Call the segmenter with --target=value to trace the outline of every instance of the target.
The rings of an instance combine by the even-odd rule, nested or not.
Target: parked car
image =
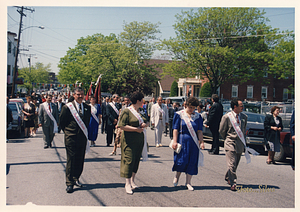
[[[13,98],[8,100],[10,101],[8,102],[17,102],[21,104],[22,108],[23,108],[25,102],[24,101],[22,98]]]
[[[171,99],[171,100],[173,103],[176,102],[180,103],[181,106],[185,100],[185,97],[183,96],[178,96],[176,97],[163,97],[164,101],[166,99]]]
[[[264,123],[265,115],[256,113],[248,112],[242,112],[245,113],[248,117],[246,129],[246,138],[245,136],[246,144],[250,147],[258,151],[259,152],[265,152],[264,149]],[[283,130],[280,134],[280,144],[281,142],[280,152],[276,152],[274,157],[275,161],[280,161],[284,160],[287,156],[291,158],[293,144],[291,141],[290,136],[290,132],[287,130]],[[212,139],[211,131],[203,126],[203,134],[204,138],[207,138]],[[220,142],[224,142],[220,135]]]
[[[8,107],[12,110],[13,120],[11,126],[12,127],[7,130],[11,130],[14,131],[19,135],[21,135],[23,128],[24,124],[23,126],[24,116],[22,110],[21,104],[17,102],[9,102]]]

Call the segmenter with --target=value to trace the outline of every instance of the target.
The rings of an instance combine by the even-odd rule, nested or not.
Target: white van
[[[164,97],[162,98],[166,100],[167,99],[171,99],[172,103],[176,102],[180,103],[181,106],[185,100],[185,97],[183,96],[178,96],[176,97]]]

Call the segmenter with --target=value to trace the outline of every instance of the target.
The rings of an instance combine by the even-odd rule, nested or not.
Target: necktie
[[[238,115],[236,115],[237,121],[238,125],[239,123],[239,119]]]
[[[83,116],[82,109],[81,107],[81,104],[79,104],[79,115],[81,118],[82,120]]]
[[[48,106],[49,104],[49,110],[51,114],[51,107],[49,102]]]

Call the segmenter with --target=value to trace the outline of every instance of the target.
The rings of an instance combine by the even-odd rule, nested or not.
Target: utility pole
[[[17,10],[20,14],[20,19],[19,28],[17,44],[17,48],[15,54],[15,60],[13,76],[12,89],[11,95],[14,96],[15,92],[15,85],[17,70],[17,65],[19,50],[20,38],[22,27],[22,22],[23,16],[27,17],[26,16],[23,12],[24,10],[28,10],[32,12],[36,11],[33,9],[27,8],[23,6],[21,7],[16,7],[19,9]]]

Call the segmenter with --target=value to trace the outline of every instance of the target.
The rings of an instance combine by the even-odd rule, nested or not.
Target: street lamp
[[[44,29],[44,26],[30,26],[23,29],[22,28],[22,19],[23,15],[22,14],[20,20],[19,31],[18,35],[17,46],[15,56],[14,70],[13,75],[13,79],[12,86],[11,95],[14,96],[15,90],[15,85],[17,69],[17,62],[19,51],[20,38],[21,32],[28,28],[35,27],[42,29]],[[23,13],[23,9],[21,12],[21,15],[22,13]]]
[[[21,30],[21,31],[25,31],[24,30],[29,28],[36,27],[42,29],[46,28],[43,26],[30,26],[28,27],[27,27]]]

